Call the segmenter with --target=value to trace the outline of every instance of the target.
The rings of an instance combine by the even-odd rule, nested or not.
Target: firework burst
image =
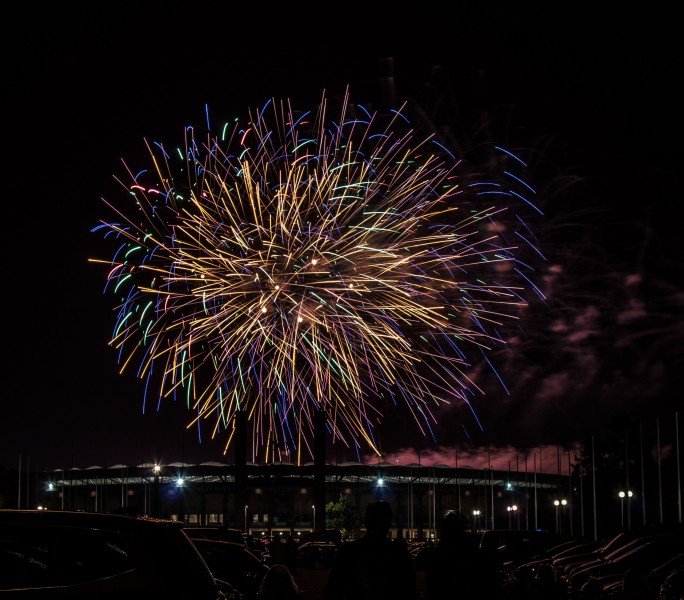
[[[159,143],[149,144],[150,168],[139,172],[128,168],[118,181],[128,193],[117,203],[105,201],[115,215],[94,229],[115,240],[113,259],[91,261],[108,265],[106,290],[116,297],[116,321],[110,344],[117,349],[121,370],[134,368],[146,383],[146,402],[180,397],[189,406],[189,426],[209,425],[212,437],[224,435],[226,452],[232,441],[235,414],[245,412],[252,436],[252,455],[274,458],[311,456],[316,413],[323,413],[329,435],[335,443],[379,452],[378,426],[387,410],[406,410],[422,435],[431,435],[439,405],[470,402],[480,391],[468,372],[473,360],[481,361],[491,346],[505,344],[505,324],[516,319],[529,293],[536,293],[525,252],[538,258],[523,212],[539,213],[529,200],[533,192],[514,171],[525,167],[515,156],[498,148],[500,172],[476,179],[431,135],[418,139],[400,110],[382,116],[350,103],[346,93],[330,120],[330,100],[324,97],[314,113],[296,113],[286,101],[273,101],[216,133],[209,128],[186,127],[184,147],[172,151]]]

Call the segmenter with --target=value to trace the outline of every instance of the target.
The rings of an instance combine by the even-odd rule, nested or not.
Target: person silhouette
[[[538,566],[536,574],[531,582],[530,600],[554,600],[564,597],[564,591],[556,580],[554,571],[551,563],[542,563]]]
[[[425,548],[417,558],[417,570],[424,571],[427,600],[440,600],[457,597],[461,600],[468,600],[472,598],[495,598],[499,596],[499,590],[495,583],[496,579],[492,574],[492,570],[476,544],[466,530],[464,520],[458,512],[450,511],[443,517],[438,527],[438,543]]]
[[[634,566],[625,571],[622,582],[622,593],[616,597],[621,600],[656,600],[658,596],[656,592],[649,587],[645,572],[639,566]]]
[[[298,562],[298,550],[299,550],[297,542],[291,534],[287,539],[285,543],[286,549],[286,555],[287,565],[290,571],[293,575],[297,572]]]
[[[324,590],[324,600],[415,600],[417,596],[416,583],[416,573],[412,558],[406,547],[393,541],[389,536],[392,520],[392,508],[386,501],[377,501],[369,504],[366,509],[365,516],[366,533],[360,538],[342,544],[339,548],[332,564]]]
[[[301,600],[303,596],[300,589],[286,565],[280,564],[275,564],[268,569],[257,592],[257,600]]]
[[[271,566],[278,564],[287,564],[287,550],[286,545],[283,541],[280,533],[274,534],[271,542],[269,545],[269,562]]]

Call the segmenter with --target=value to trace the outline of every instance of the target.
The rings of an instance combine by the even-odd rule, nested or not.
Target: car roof
[[[213,546],[219,548],[224,548],[228,550],[232,550],[243,553],[250,553],[250,550],[243,544],[226,540],[218,540],[211,538],[191,538],[193,542],[196,546],[202,545],[209,546]]]
[[[74,511],[62,511],[15,509],[0,509],[0,523],[29,524],[41,524],[57,526],[83,526],[103,528],[116,528],[124,530],[148,527],[157,527],[182,528],[182,522],[163,519],[156,519],[148,517],[140,517],[121,514]]]
[[[230,528],[219,526],[215,527],[209,526],[193,526],[185,525],[184,529],[190,537],[194,539],[199,537],[219,540],[230,541],[246,546],[247,543],[240,529]]]
[[[234,559],[252,562],[258,569],[263,563],[260,558],[253,553],[250,549],[243,545],[230,541],[218,540],[203,538],[192,538],[192,542],[200,553],[206,558],[207,551],[219,551],[221,554],[226,553]]]
[[[135,581],[130,585],[139,585],[147,592],[154,587],[162,586],[165,592],[172,588],[179,593],[172,597],[179,598],[190,589],[200,598],[214,598],[217,584],[209,568],[196,547],[185,533],[179,521],[132,516],[121,514],[54,510],[0,509],[0,530],[13,532],[20,541],[24,532],[32,542],[40,545],[45,540],[55,553],[67,548],[67,555],[74,542],[83,539],[105,541],[107,546],[111,535],[117,540],[123,537],[129,538],[132,558],[129,567]],[[115,590],[118,584],[114,576],[109,583],[102,583],[98,580],[90,583],[101,591]],[[181,567],[184,573],[173,582],[167,582],[169,576],[175,575]],[[138,593],[137,587],[132,593]]]

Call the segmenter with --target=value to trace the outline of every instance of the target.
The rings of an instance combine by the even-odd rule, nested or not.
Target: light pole
[[[183,490],[185,483],[183,477],[179,476],[176,480],[176,486],[178,489],[179,520],[185,520],[184,505],[184,499]]]
[[[315,531],[316,529],[316,507],[314,503],[311,508],[312,508],[312,531]]]
[[[513,529],[512,522],[515,522],[515,518],[514,515],[515,515],[518,508],[517,505],[512,505],[507,507],[508,515],[508,517],[509,529]]]
[[[476,532],[479,532],[479,524],[481,512],[479,509],[472,510],[474,519],[475,524],[475,528]]]
[[[160,517],[159,503],[160,499],[159,495],[160,495],[159,485],[160,481],[160,474],[161,468],[159,464],[154,464],[153,471],[153,483],[154,481],[152,496],[152,516],[156,518]]]
[[[562,499],[560,500],[554,500],[554,504],[556,513],[556,533],[561,535],[562,531],[562,525],[559,513],[559,505],[565,507],[567,504],[567,500]]]
[[[560,504],[560,500],[554,500],[553,505],[554,503],[555,509],[555,531],[557,535],[559,532],[559,514],[558,509]]]
[[[247,525],[248,523],[247,518],[248,520],[248,505],[245,505],[244,508],[244,532],[247,533],[248,533]]]
[[[562,534],[563,528],[563,522],[565,519],[565,508],[567,504],[567,500],[563,499],[561,499],[561,505],[562,507],[560,525],[560,534]]]
[[[633,494],[629,489],[627,492],[623,491],[619,491],[619,495],[621,507],[621,528],[624,529],[624,499],[627,495],[628,499],[628,513],[630,508],[630,501]],[[628,522],[629,520],[629,513],[628,515]]]

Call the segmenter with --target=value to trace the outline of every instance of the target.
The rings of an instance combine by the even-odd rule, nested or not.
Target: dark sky
[[[546,215],[539,233],[550,267],[543,278],[550,303],[536,308],[506,352],[494,357],[506,380],[506,391],[496,385],[476,407],[484,429],[473,428],[462,408],[440,414],[438,446],[466,443],[521,447],[573,443],[588,433],[598,434],[615,413],[625,412],[637,419],[670,420],[681,405],[680,373],[683,362],[684,269],[681,254],[682,169],[682,56],[675,14],[598,13],[590,3],[547,12],[497,6],[447,8],[443,2],[423,2],[403,12],[390,3],[368,13],[369,4],[312,5],[286,10],[244,5],[238,12],[222,12],[202,1],[171,10],[165,3],[102,3],[80,7],[22,7],[3,33],[5,319],[5,383],[0,404],[0,467],[14,467],[20,455],[42,468],[142,462],[223,460],[220,444],[184,430],[185,410],[166,404],[160,413],[141,414],[142,386],[130,372],[119,376],[115,356],[107,344],[115,318],[103,295],[102,272],[87,262],[101,251],[99,237],[89,232],[103,214],[102,196],[113,196],[121,157],[133,164],[146,161],[143,139],[178,139],[185,125],[202,119],[206,105],[227,120],[276,96],[306,109],[319,101],[322,93],[341,94],[348,85],[354,102],[383,103],[382,79],[390,74],[398,102],[409,99],[423,107],[436,126],[458,140],[484,129],[536,157]],[[383,431],[384,450],[434,446],[432,440],[412,439],[399,418]]]

